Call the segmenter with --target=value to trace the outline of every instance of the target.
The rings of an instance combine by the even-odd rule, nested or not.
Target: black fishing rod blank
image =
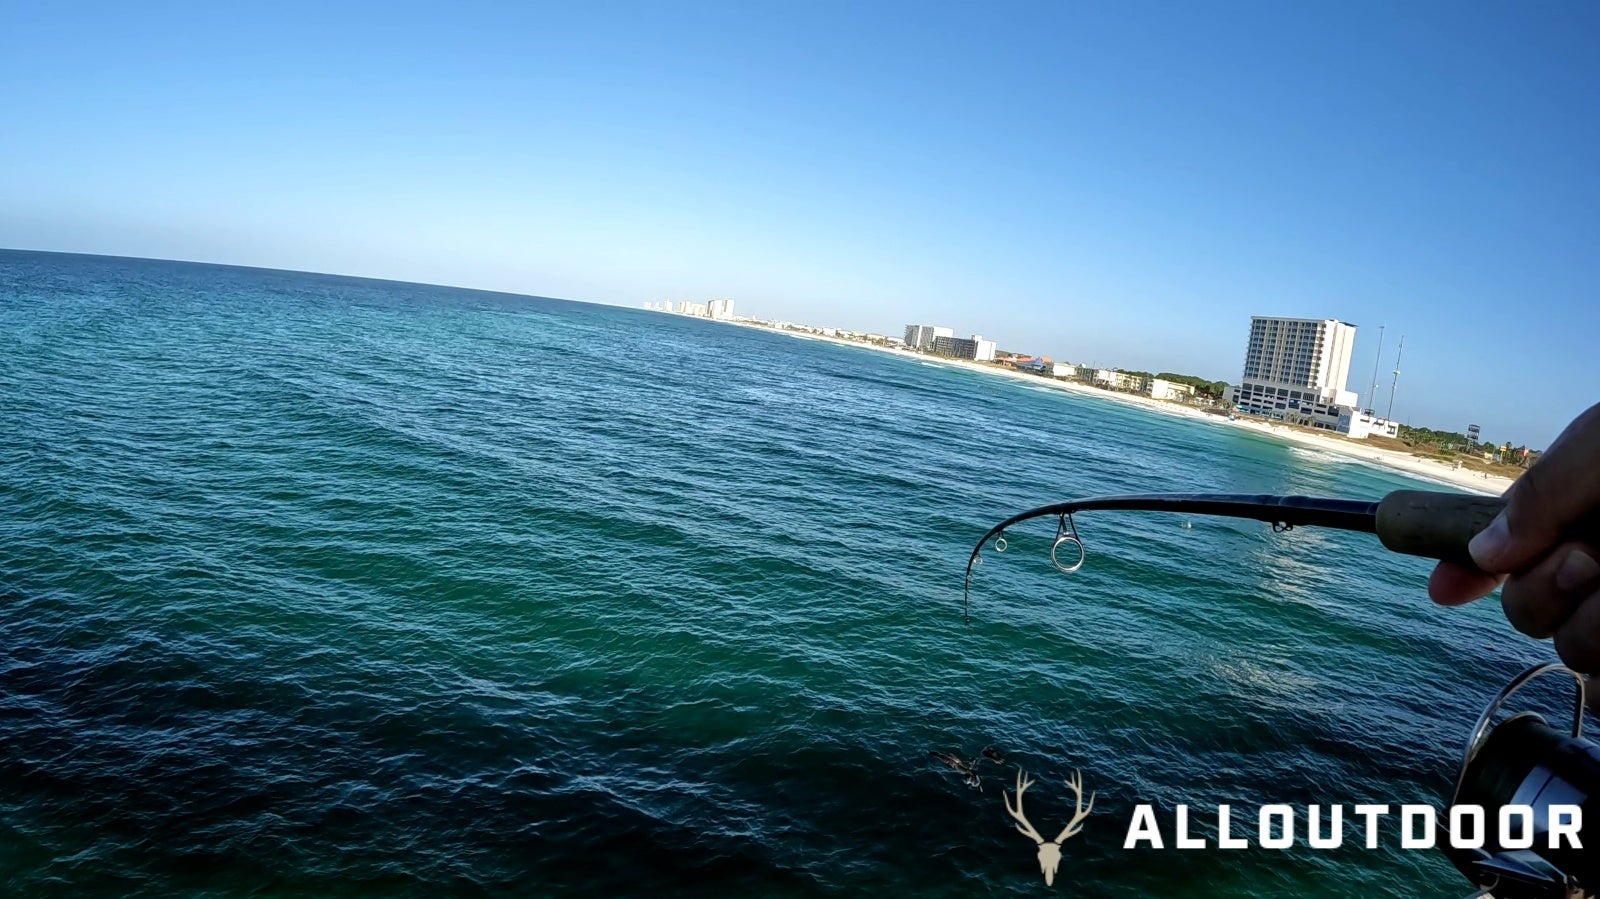
[[[1039,518],[1057,518],[1056,535],[1050,550],[1051,563],[1062,572],[1078,571],[1086,561],[1087,551],[1076,529],[1074,514],[1095,511],[1148,511],[1259,520],[1271,524],[1276,532],[1307,526],[1376,534],[1386,547],[1397,552],[1475,567],[1466,546],[1504,507],[1503,499],[1441,492],[1403,490],[1391,493],[1378,502],[1315,497],[1259,494],[1147,494],[1092,497],[1051,504],[1017,514],[992,527],[978,541],[968,558],[964,586],[964,619],[969,619],[971,577],[986,544],[1003,553],[1006,549],[1005,531],[1016,525]],[[1062,559],[1063,548],[1070,546],[1077,558]]]

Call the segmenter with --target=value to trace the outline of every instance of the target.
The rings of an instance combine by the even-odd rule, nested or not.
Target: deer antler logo
[[[1083,799],[1083,783],[1081,773],[1075,769],[1072,777],[1065,780],[1066,785],[1076,793],[1077,810],[1073,818],[1053,841],[1047,842],[1034,828],[1025,816],[1022,806],[1024,793],[1034,782],[1019,768],[1015,793],[1016,799],[1014,808],[1008,795],[1002,794],[1008,813],[1017,822],[1015,826],[1018,831],[1036,842],[1038,849],[1038,860],[1047,885],[1053,885],[1053,879],[1060,863],[1062,842],[1080,832],[1085,819],[1092,810],[1095,794],[1091,792],[1087,808]]]

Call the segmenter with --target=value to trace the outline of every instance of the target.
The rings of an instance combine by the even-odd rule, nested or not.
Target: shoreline
[[[1453,468],[1444,462],[1359,444],[1354,441],[1304,432],[1270,422],[1239,418],[1233,420],[1189,406],[1016,371],[978,362],[934,357],[908,350],[879,346],[854,340],[775,328],[747,321],[733,320],[724,323],[776,333],[800,339],[820,341],[887,354],[908,360],[963,369],[987,375],[1013,379],[1028,384],[1120,402],[1165,414],[1239,428],[1289,444],[1315,449],[1481,495],[1499,496],[1514,482],[1510,478]]]

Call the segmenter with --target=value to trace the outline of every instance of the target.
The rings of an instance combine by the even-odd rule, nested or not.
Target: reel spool
[[[1514,678],[1484,710],[1468,739],[1450,807],[1481,807],[1483,848],[1459,848],[1447,840],[1444,851],[1453,863],[1480,891],[1473,896],[1511,899],[1579,899],[1600,894],[1600,825],[1585,829],[1583,823],[1600,820],[1600,747],[1583,736],[1585,678],[1558,663],[1533,667]],[[1491,728],[1492,720],[1508,699],[1532,681],[1547,674],[1566,674],[1576,683],[1576,695],[1570,729],[1556,729],[1537,713],[1520,712]],[[1551,839],[1552,829],[1573,835]],[[1441,821],[1440,832],[1449,833],[1447,821]]]

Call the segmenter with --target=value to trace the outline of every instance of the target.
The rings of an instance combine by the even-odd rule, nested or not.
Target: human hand
[[[1485,596],[1503,583],[1502,606],[1509,621],[1521,632],[1537,638],[1552,637],[1562,661],[1577,671],[1600,673],[1600,548],[1592,538],[1600,521],[1600,405],[1595,405],[1574,420],[1535,464],[1505,492],[1506,508],[1468,547],[1479,570],[1443,562],[1436,568],[1429,582],[1430,596],[1441,605],[1459,605]],[[1570,534],[1583,522],[1591,540],[1571,539]]]

